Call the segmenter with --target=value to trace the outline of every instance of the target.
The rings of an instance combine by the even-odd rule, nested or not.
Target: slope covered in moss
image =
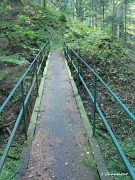
[[[31,58],[39,49],[47,39],[47,38],[51,38],[51,40],[57,44],[59,44],[60,38],[61,40],[63,30],[65,29],[66,23],[66,19],[62,18],[61,19],[62,15],[57,11],[52,10],[48,8],[47,7],[44,11],[43,7],[38,4],[34,3],[30,1],[18,0],[19,1],[14,1],[10,3],[9,1],[1,3],[0,10],[1,22],[0,30],[1,34],[0,35],[0,42],[2,42],[0,46],[1,51],[6,53],[6,55],[17,53],[29,60],[31,60]]]
[[[63,36],[63,32],[65,31],[66,23],[66,18],[63,18],[63,15],[59,11],[55,11],[49,8],[49,7],[45,9],[40,5],[29,0],[28,1],[24,0],[11,1],[3,0],[0,4],[0,17],[1,15],[0,24],[1,24],[0,29],[0,70],[1,68],[0,77],[1,86],[0,90],[1,94],[0,99],[0,103],[2,103],[5,96],[2,92],[8,89],[8,92],[10,92],[14,85],[16,83],[35,56],[46,41],[49,37],[51,40],[51,49],[53,50],[61,45],[61,43]]]
[[[66,23],[66,18],[59,12],[50,9],[49,7],[45,9],[41,6],[29,0],[18,0],[14,1],[8,0],[4,0],[0,2],[0,66],[0,107],[9,94],[34,58],[48,38],[52,39],[51,40],[51,49],[52,51],[60,46],[63,38],[63,32],[65,31]],[[6,129],[8,128],[9,132],[12,131],[15,120],[17,114],[18,116],[19,109],[22,104],[20,100],[21,92],[17,92],[13,97],[11,101],[4,111],[0,117],[0,156],[2,155],[6,144],[9,137],[9,134]],[[14,156],[17,156],[17,158],[7,158],[6,163],[2,172],[0,175],[0,179],[13,179],[19,162],[19,158],[23,144],[24,140],[24,128],[20,124],[19,130],[16,135],[10,151],[9,153]],[[33,103],[34,105],[35,95],[33,91],[32,97],[28,106],[29,116],[32,111]],[[27,80],[28,78],[27,86],[30,86],[30,78],[28,75]]]

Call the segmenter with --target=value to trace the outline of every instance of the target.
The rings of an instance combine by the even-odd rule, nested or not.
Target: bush
[[[63,14],[61,14],[59,18],[59,20],[63,22],[67,22],[66,16]]]

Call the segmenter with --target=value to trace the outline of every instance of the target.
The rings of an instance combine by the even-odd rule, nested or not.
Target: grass
[[[0,180],[6,180],[6,179],[10,180],[14,180],[15,178],[16,170],[19,164],[19,160],[16,160],[8,159],[6,162],[0,175]],[[12,167],[11,165],[12,163]]]

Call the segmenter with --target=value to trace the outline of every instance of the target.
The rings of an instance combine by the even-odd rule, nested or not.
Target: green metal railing
[[[36,94],[38,97],[39,82],[39,78],[38,80],[39,75],[43,74],[44,68],[45,67],[48,56],[50,49],[50,40],[47,40],[47,41],[36,56],[35,58],[30,65],[21,78],[14,88],[5,101],[0,108],[0,114],[2,117],[2,112],[3,112],[6,106],[13,96],[18,89],[21,91],[22,106],[19,113],[14,126],[12,132],[5,149],[3,155],[0,160],[0,173],[2,169],[9,151],[11,144],[18,128],[22,118],[23,118],[24,122],[25,136],[26,141],[27,139],[27,127],[26,110],[26,106],[30,97],[32,91],[34,87],[35,84],[36,86]],[[31,75],[31,85],[28,91],[26,93],[25,91],[24,84],[26,80],[25,79],[28,74],[29,72]]]
[[[134,180],[135,180],[135,174],[133,169],[130,164],[121,147],[119,143],[109,125],[97,102],[97,85],[100,81],[100,83],[109,93],[120,106],[123,110],[134,123],[135,123],[135,117],[121,101],[116,95],[107,85],[96,73],[78,54],[70,47],[68,46],[66,42],[64,42],[64,46],[63,48],[66,59],[71,66],[71,68],[74,68],[77,74],[78,82],[78,88],[80,83],[81,82],[86,90],[87,93],[91,99],[94,105],[94,109],[93,124],[93,136],[95,136],[96,122],[96,113],[98,112],[99,115],[110,136],[122,160],[122,161],[126,168],[128,172],[130,177]],[[94,93],[92,94],[84,80],[82,73],[82,65],[83,65],[93,74],[94,78],[94,84],[93,82],[94,89]],[[73,60],[76,59],[76,62]]]

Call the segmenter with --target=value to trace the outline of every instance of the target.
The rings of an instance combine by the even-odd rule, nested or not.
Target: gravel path
[[[40,109],[39,110],[37,123],[34,140],[33,140],[27,172],[22,178],[22,180],[50,180],[54,179],[59,180],[94,180],[98,179],[96,168],[90,148],[89,148],[87,136],[84,127],[83,122],[80,116],[79,110],[77,106],[72,88],[67,71],[65,62],[58,51],[56,51],[49,57],[49,64],[42,97]]]

